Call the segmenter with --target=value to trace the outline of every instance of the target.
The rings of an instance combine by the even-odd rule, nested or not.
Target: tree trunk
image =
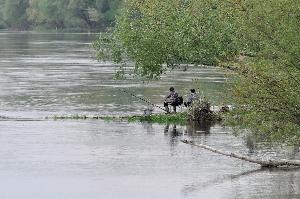
[[[251,157],[243,156],[243,155],[230,152],[218,150],[213,148],[206,145],[201,144],[197,144],[192,141],[185,140],[181,140],[183,143],[188,144],[195,146],[200,147],[204,149],[208,150],[212,152],[231,157],[246,161],[257,164],[261,165],[263,167],[271,167],[290,166],[300,166],[300,160],[290,160],[286,159],[278,160],[260,160],[249,158]]]

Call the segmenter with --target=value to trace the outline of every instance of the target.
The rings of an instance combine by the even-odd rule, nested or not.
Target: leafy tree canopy
[[[116,26],[112,34],[102,34],[93,46],[97,49],[99,59],[111,59],[126,66],[129,60],[134,63],[136,74],[149,78],[157,78],[167,70],[173,68],[182,63],[203,64],[225,67],[235,71],[237,77],[235,84],[231,90],[229,99],[236,107],[230,116],[232,124],[238,125],[242,128],[249,128],[255,133],[264,137],[293,142],[300,142],[300,70],[300,1],[295,0],[179,0],[128,0],[123,8],[121,16],[117,19]]]
[[[175,0],[168,0],[164,1],[156,0],[141,1],[137,0],[131,0],[126,3],[121,16],[117,19],[117,25],[114,34],[112,38],[101,38],[98,46],[99,56],[103,55],[101,52],[108,50],[102,48],[103,41],[111,42],[113,50],[111,54],[116,61],[120,61],[126,56],[135,62],[136,73],[149,78],[155,78],[160,76],[163,72],[169,68],[174,68],[178,64],[183,63],[206,64],[214,65],[236,54],[237,46],[233,39],[232,35],[235,31],[235,27],[231,26],[232,17],[222,7],[226,6],[226,3],[217,4],[204,0],[193,0],[189,1]],[[227,17],[227,21],[222,19]]]
[[[235,124],[250,128],[258,135],[262,135],[277,140],[282,140],[296,143],[300,143],[300,61],[299,57],[300,49],[300,2],[293,0],[276,0],[269,1],[255,0],[249,1],[241,1],[237,8],[239,12],[236,12],[238,31],[240,43],[245,44],[243,51],[254,55],[251,57],[247,56],[243,59],[236,60],[239,78],[231,92],[234,101],[237,105],[237,109],[233,112],[234,118],[230,120]]]

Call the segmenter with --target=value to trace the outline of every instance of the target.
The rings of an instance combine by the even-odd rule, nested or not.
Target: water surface
[[[111,115],[141,114],[147,104],[121,92],[120,89],[124,89],[151,100],[151,102],[159,105],[170,86],[174,86],[184,96],[191,87],[199,88],[201,94],[210,98],[215,105],[222,102],[221,93],[226,92],[226,76],[223,71],[210,67],[190,68],[186,71],[179,69],[165,75],[159,81],[143,83],[139,80],[113,80],[113,75],[117,68],[110,63],[99,63],[93,60],[93,52],[90,45],[96,34],[45,34],[30,32],[7,32],[0,32],[0,191],[0,199],[29,198],[65,198],[75,199],[118,198],[170,198],[174,199],[185,198],[279,198],[300,198],[300,185],[299,169],[289,170],[280,169],[274,170],[262,169],[258,166],[218,155],[204,150],[181,143],[180,139],[189,139],[199,143],[204,143],[216,148],[240,153],[254,157],[267,158],[299,158],[298,147],[287,147],[270,146],[252,141],[250,136],[233,137],[231,128],[218,125],[208,126],[189,124],[184,126],[178,125],[163,125],[144,123],[108,122],[97,120],[45,120],[45,116],[68,114]]]

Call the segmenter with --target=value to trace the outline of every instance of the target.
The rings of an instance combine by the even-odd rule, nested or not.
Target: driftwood
[[[249,157],[239,154],[225,151],[218,150],[213,148],[206,145],[201,144],[197,144],[192,141],[185,140],[181,140],[183,143],[195,146],[200,147],[204,149],[208,150],[212,152],[231,157],[246,161],[257,164],[261,165],[263,167],[271,167],[290,166],[300,166],[300,160],[290,160],[286,159],[276,160],[263,160],[253,159]]]

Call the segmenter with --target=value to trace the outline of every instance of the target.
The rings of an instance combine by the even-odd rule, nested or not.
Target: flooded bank
[[[283,169],[267,170],[255,165],[225,157],[194,147],[183,144],[180,140],[187,139],[223,150],[236,152],[253,157],[268,158],[299,158],[299,150],[293,147],[283,148],[262,143],[255,143],[249,137],[234,137],[231,128],[219,125],[207,126],[194,124],[182,125],[163,125],[140,122],[133,123],[96,120],[44,120],[46,116],[67,114],[104,115],[120,115],[139,114],[148,105],[138,100],[119,92],[117,88],[126,88],[137,94],[148,98],[154,103],[159,105],[167,89],[173,84],[183,95],[194,84],[192,79],[198,79],[202,94],[209,97],[215,103],[221,102],[220,95],[226,87],[226,77],[222,71],[212,68],[191,69],[187,71],[177,70],[163,77],[157,82],[144,83],[136,80],[112,80],[116,67],[108,63],[98,63],[91,58],[93,54],[89,46],[95,35],[81,34],[44,34],[25,32],[0,32],[0,147],[0,197],[5,199],[24,198],[70,198],[74,199],[119,198],[223,198],[227,199],[238,198],[282,198],[295,199],[300,197],[300,173],[298,169],[287,170]]]

